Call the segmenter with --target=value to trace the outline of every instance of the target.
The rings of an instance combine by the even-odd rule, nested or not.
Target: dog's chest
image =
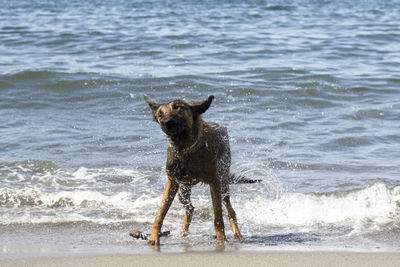
[[[167,162],[166,170],[169,177],[176,180],[178,183],[189,184],[193,185],[199,182],[208,182],[209,177],[215,174],[215,165],[213,162],[209,162],[201,161],[197,159],[178,159],[174,158],[172,159],[168,159]]]

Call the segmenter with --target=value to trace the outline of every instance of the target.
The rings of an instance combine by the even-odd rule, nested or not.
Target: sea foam
[[[258,228],[281,227],[313,228],[322,225],[335,225],[350,226],[351,230],[350,234],[355,234],[359,231],[364,231],[367,226],[370,230],[379,229],[388,224],[396,224],[399,220],[400,186],[390,188],[383,183],[376,183],[365,188],[348,191],[320,194],[285,193],[274,198],[255,194],[248,195],[244,194],[232,197],[233,205],[238,215],[240,223],[244,225],[251,225]],[[29,223],[53,223],[77,221],[86,221],[100,223],[111,223],[129,221],[141,223],[151,223],[161,201],[161,195],[151,191],[143,192],[139,195],[135,195],[127,191],[106,194],[86,189],[65,191],[49,192],[39,189],[25,188],[19,189],[1,188],[0,193],[0,205],[7,216],[1,216],[0,224]],[[209,197],[201,195],[193,195],[193,203],[196,209],[194,219],[196,225],[212,219],[212,204]],[[176,199],[165,221],[180,221],[180,217],[183,213],[183,209]]]
[[[239,218],[245,218],[245,223],[261,226],[263,225],[280,226],[313,226],[331,224],[352,225],[354,230],[363,222],[368,221],[378,225],[384,225],[388,223],[399,221],[399,211],[398,207],[400,199],[400,185],[393,188],[388,187],[383,183],[376,183],[365,188],[356,190],[341,192],[318,194],[284,193],[281,197],[271,199],[258,196],[241,203],[236,203]]]

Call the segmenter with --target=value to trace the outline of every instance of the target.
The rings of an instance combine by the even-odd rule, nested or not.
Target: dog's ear
[[[144,99],[149,105],[152,111],[153,118],[156,122],[157,121],[156,117],[156,113],[159,108],[162,105],[153,102],[148,99],[148,97],[145,97]]]
[[[214,96],[212,95],[208,97],[208,99],[202,102],[192,102],[191,101],[190,106],[194,115],[199,115],[203,113],[210,107],[211,103],[214,98]]]

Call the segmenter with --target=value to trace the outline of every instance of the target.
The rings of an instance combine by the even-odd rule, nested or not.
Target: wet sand
[[[43,257],[39,258],[9,259],[0,260],[0,266],[40,266],[44,267],[49,266],[94,266],[98,267],[105,266],[279,266],[283,266],[287,267],[296,266],[350,266],[354,267],[359,266],[378,266],[382,267],[389,266],[400,266],[400,253],[374,253],[320,252],[268,252],[264,253],[240,252],[190,252],[186,253],[130,254],[91,255],[81,256]]]

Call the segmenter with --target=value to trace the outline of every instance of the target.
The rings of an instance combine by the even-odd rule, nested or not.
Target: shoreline
[[[42,256],[28,258],[10,259],[4,259],[0,260],[0,265],[5,267],[12,266],[72,266],[76,267],[81,266],[160,266],[164,265],[169,266],[272,266],[284,266],[288,267],[297,266],[380,266],[393,266],[400,264],[400,253],[382,252],[314,252],[303,252],[271,251],[269,252],[201,252],[171,253],[135,254],[102,254],[94,255]]]

